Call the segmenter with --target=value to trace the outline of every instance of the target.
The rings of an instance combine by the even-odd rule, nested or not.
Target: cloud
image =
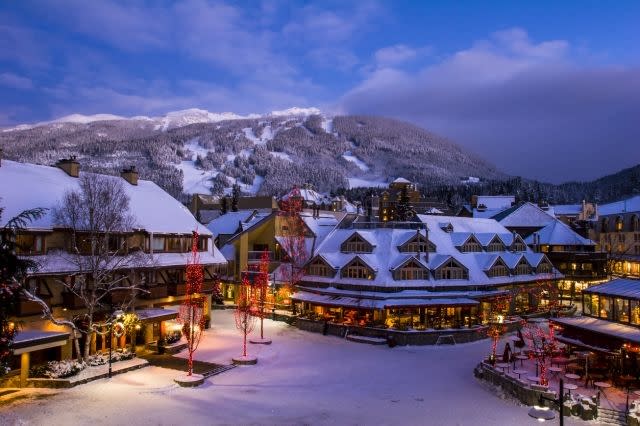
[[[591,179],[640,162],[640,152],[635,148],[640,135],[637,117],[640,112],[640,69],[607,67],[587,68],[580,66],[572,57],[571,45],[562,39],[534,43],[523,30],[518,28],[496,33],[486,40],[477,41],[470,48],[453,53],[440,61],[412,72],[396,67],[378,68],[369,73],[364,80],[342,97],[339,108],[344,112],[386,115],[408,120],[452,138],[462,145],[483,156],[508,173],[558,182],[571,178]]]
[[[33,83],[31,79],[14,74],[12,73],[6,72],[0,74],[0,85],[11,88],[23,90],[28,90],[34,88]]]
[[[417,50],[403,44],[398,44],[380,49],[374,53],[374,57],[377,64],[381,66],[402,64],[415,58],[418,54]]]

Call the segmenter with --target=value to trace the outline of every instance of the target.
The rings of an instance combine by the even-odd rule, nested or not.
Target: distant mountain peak
[[[257,114],[253,113],[245,115],[241,115],[233,112],[213,112],[198,108],[192,108],[168,112],[163,116],[154,117],[142,116],[127,117],[111,114],[101,113],[99,114],[87,115],[76,113],[52,120],[48,121],[29,124],[22,124],[9,128],[3,129],[2,132],[25,130],[44,125],[69,123],[74,124],[87,124],[98,121],[111,121],[120,120],[156,122],[155,129],[165,131],[171,129],[199,123],[214,123],[222,121],[231,120],[256,119],[266,117],[276,117],[299,116],[322,115],[321,110],[315,107],[301,108],[303,107],[292,107],[284,110],[276,110],[263,114]]]

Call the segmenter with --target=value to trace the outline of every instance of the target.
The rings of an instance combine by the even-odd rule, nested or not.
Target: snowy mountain
[[[124,166],[135,165],[143,178],[153,180],[177,197],[184,193],[202,192],[219,194],[226,192],[237,182],[245,193],[283,194],[296,184],[310,183],[323,193],[341,188],[371,186],[385,186],[399,175],[425,186],[437,183],[457,183],[462,176],[475,176],[485,179],[504,177],[495,168],[449,141],[411,124],[380,117],[354,116],[330,116],[315,108],[291,108],[262,115],[240,115],[233,113],[215,113],[199,109],[171,112],[161,117],[137,117],[127,118],[106,114],[87,116],[76,114],[47,123],[20,126],[0,132],[0,145],[6,157],[14,160],[53,165],[58,159],[75,154],[84,168],[107,173],[116,173]]]

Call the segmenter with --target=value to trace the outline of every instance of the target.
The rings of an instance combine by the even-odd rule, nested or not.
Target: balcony
[[[167,286],[168,294],[172,296],[181,296],[186,294],[186,283],[168,283]]]
[[[265,252],[263,251],[248,251],[247,263],[252,264],[259,263],[262,261],[262,257]],[[269,251],[267,253],[269,262],[273,261],[273,253]]]
[[[145,292],[140,292],[140,297],[144,299],[157,299],[166,297],[168,294],[168,290],[167,286],[163,284],[164,285],[159,285],[145,288]]]
[[[64,293],[62,294],[63,298],[63,302],[64,306],[65,307],[69,309],[80,309],[85,307],[85,305],[83,301],[79,297],[72,293]]]
[[[27,300],[23,300],[21,299],[17,307],[17,316],[25,316],[38,315],[42,313],[42,307],[39,303]]]

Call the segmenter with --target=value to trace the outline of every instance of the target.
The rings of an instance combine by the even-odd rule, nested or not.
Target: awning
[[[68,342],[70,334],[69,332],[58,332],[34,330],[20,330],[15,337],[12,346],[14,355],[19,355],[23,353],[33,352],[39,350],[48,349],[64,345]]]
[[[611,337],[620,340],[640,344],[640,329],[635,327],[600,319],[582,316],[582,317],[551,318],[550,321],[561,325],[589,331],[598,334]]]
[[[592,345],[587,344],[577,339],[570,338],[560,335],[556,335],[555,338],[556,340],[567,344],[585,349],[591,351],[604,353],[608,355],[619,355],[619,354],[608,349]]]
[[[323,306],[338,306],[365,309],[374,309],[422,307],[452,306],[475,306],[480,303],[475,300],[467,298],[441,298],[419,299],[399,298],[401,299],[374,299],[360,298],[332,295],[324,295],[307,292],[297,292],[290,297],[294,300],[301,301],[315,304]]]
[[[178,312],[173,310],[158,308],[150,308],[146,309],[137,310],[135,313],[138,317],[141,323],[148,323],[160,321],[171,320],[178,318]]]

